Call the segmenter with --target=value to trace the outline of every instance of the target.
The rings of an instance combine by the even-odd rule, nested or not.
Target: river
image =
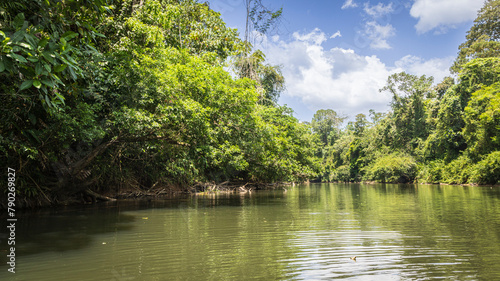
[[[435,279],[458,280],[500,280],[500,187],[416,185],[310,184],[281,189],[240,194],[210,194],[158,200],[127,201],[76,207],[62,207],[25,212],[19,215],[16,227],[16,274],[8,272],[5,230],[1,235],[0,280],[203,280],[428,280]]]

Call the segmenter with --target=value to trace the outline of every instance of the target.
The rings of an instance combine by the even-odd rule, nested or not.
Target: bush
[[[456,159],[447,164],[444,168],[442,172],[442,182],[446,183],[455,184],[460,184],[469,182],[469,180],[471,173],[471,168],[473,164],[471,159],[465,155],[461,155]]]
[[[419,167],[419,173],[418,171],[417,181],[420,183],[440,183],[442,179],[443,170],[445,165],[443,161],[441,160],[436,160],[423,165]]]
[[[337,167],[330,175],[330,181],[335,181],[346,182],[350,181],[350,169],[348,165],[344,165]]]
[[[500,151],[496,151],[487,155],[480,161],[475,165],[473,166],[471,176],[471,182],[479,184],[495,184],[500,182]]]
[[[401,183],[405,183],[414,181],[417,173],[417,165],[413,157],[406,155],[397,153],[393,153],[376,159],[374,163],[370,165],[367,169],[367,173],[364,179],[370,180],[374,180],[382,182]]]

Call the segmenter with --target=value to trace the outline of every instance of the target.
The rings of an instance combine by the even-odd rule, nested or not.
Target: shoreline
[[[238,193],[243,194],[247,193],[249,194],[253,191],[263,190],[284,189],[288,186],[294,186],[297,184],[322,183],[364,184],[370,185],[379,184],[418,185],[459,186],[467,186],[488,187],[492,188],[500,187],[500,184],[487,185],[469,184],[428,183],[381,183],[372,181],[356,182],[307,182],[297,183],[293,182],[261,183],[225,182],[217,184],[215,183],[197,183],[193,186],[185,187],[167,185],[163,186],[154,186],[148,189],[143,189],[136,187],[107,191],[102,193],[98,193],[88,189],[82,192],[66,198],[49,200],[43,197],[31,198],[17,198],[16,209],[34,209],[58,206],[67,206],[90,205],[100,202],[123,200],[140,200],[158,198],[170,198],[184,195],[188,195],[227,194]],[[0,206],[1,211],[8,208],[5,203],[1,201]]]

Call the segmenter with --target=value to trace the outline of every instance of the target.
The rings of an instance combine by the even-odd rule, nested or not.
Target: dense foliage
[[[200,182],[272,182],[314,179],[336,181],[427,182],[496,184],[500,179],[500,52],[498,23],[500,4],[498,0],[487,0],[462,45],[452,70],[457,73],[456,80],[448,77],[436,85],[431,77],[399,73],[391,76],[382,90],[392,93],[391,111],[387,113],[370,112],[370,117],[359,114],[344,127],[346,118],[329,109],[317,111],[311,123],[300,123],[292,115],[291,109],[275,104],[285,84],[280,67],[266,64],[263,52],[252,49],[250,42],[239,40],[237,31],[226,26],[219,14],[195,0],[124,0],[22,0],[0,3],[0,102],[2,109],[0,124],[1,166],[15,169],[19,196],[49,202],[78,195],[99,192],[116,192],[123,188],[150,189],[157,186],[186,188]],[[256,29],[267,30],[282,12],[265,10],[257,0],[258,8],[247,10]]]
[[[325,110],[318,111],[313,120],[313,128],[323,142],[323,165],[321,180],[355,181],[449,183],[460,184],[466,183],[487,184],[499,183],[500,177],[500,49],[499,34],[500,0],[488,0],[479,12],[478,17],[467,34],[465,43],[460,45],[458,56],[452,68],[457,74],[457,82],[449,76],[433,87],[433,77],[411,75],[404,72],[392,75],[388,78],[387,85],[380,90],[392,93],[391,111],[387,114],[371,112],[371,123],[362,113],[340,131],[338,122],[325,121]],[[327,116],[336,116],[336,112],[330,111]]]
[[[262,55],[256,62],[258,77],[236,79],[225,70],[227,60],[243,49],[236,30],[229,28],[209,6],[192,0],[181,1],[167,0],[122,1],[90,0],[80,1],[64,0],[25,0],[0,4],[0,101],[2,108],[0,127],[1,166],[16,169],[19,196],[38,198],[48,201],[93,191],[116,191],[115,187],[132,187],[146,189],[159,185],[186,187],[199,182],[246,181],[259,182],[296,181],[314,177],[319,168],[316,156],[317,140],[306,125],[300,124],[288,108],[274,105],[284,81],[275,68],[265,64]],[[264,103],[261,88],[269,101]]]

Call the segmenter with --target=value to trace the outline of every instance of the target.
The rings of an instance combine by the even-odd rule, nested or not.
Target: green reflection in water
[[[119,202],[113,205],[51,213],[26,215],[19,222],[18,238],[19,244],[17,271],[16,275],[8,274],[6,266],[0,266],[0,280],[307,280],[351,279],[356,280],[408,280],[442,278],[454,280],[500,280],[500,269],[497,265],[500,255],[500,189],[485,187],[336,184],[310,184],[284,190],[254,192],[250,194],[217,194],[148,202]],[[349,259],[357,255],[356,261]]]

